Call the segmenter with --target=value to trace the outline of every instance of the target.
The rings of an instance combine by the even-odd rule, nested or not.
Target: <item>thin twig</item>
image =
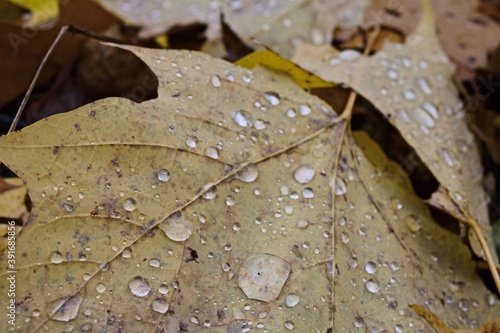
[[[35,75],[32,80],[30,85],[23,99],[21,104],[11,125],[7,133],[10,133],[15,130],[16,127],[22,114],[33,89],[34,89],[36,82],[42,71],[48,59],[51,55],[63,36],[69,28],[69,26],[63,26],[60,31],[58,35],[45,55],[40,64]]]

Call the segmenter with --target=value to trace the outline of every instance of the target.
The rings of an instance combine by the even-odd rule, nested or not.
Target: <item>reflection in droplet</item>
[[[163,221],[160,225],[160,227],[171,240],[178,241],[183,241],[187,239],[191,236],[192,232],[191,221],[183,215],[178,212],[173,214]]]
[[[128,198],[123,202],[123,206],[125,210],[131,212],[135,210],[136,209],[136,205],[137,203],[135,199],[131,198]]]
[[[374,262],[370,261],[365,265],[365,271],[369,274],[374,274],[377,270],[377,266]]]
[[[128,285],[130,290],[134,295],[139,297],[143,297],[148,295],[151,289],[151,288],[147,280],[140,276],[136,276],[130,280]]]
[[[312,189],[313,188],[308,187],[304,188],[304,189],[302,193],[303,197],[307,199],[312,198],[314,197],[314,193]]]
[[[335,179],[335,193],[337,196],[345,194],[347,192],[347,188],[345,183],[343,179],[338,176]]]
[[[303,116],[309,115],[311,113],[311,109],[308,105],[302,104],[300,104],[298,110],[299,110],[299,114]]]
[[[294,173],[294,179],[301,184],[305,184],[310,182],[313,178],[315,174],[315,171],[313,167],[309,165],[304,165],[297,168]]]
[[[248,298],[259,300],[266,302],[272,302],[278,297],[285,282],[288,278],[291,267],[285,260],[277,256],[265,253],[253,253],[248,256],[239,268],[238,284]]]

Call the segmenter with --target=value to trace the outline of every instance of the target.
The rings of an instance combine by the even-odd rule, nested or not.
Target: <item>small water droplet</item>
[[[361,53],[357,51],[349,49],[343,51],[339,54],[339,58],[344,61],[349,61],[349,62],[357,60],[361,55]]]
[[[303,184],[309,183],[313,178],[315,174],[315,171],[313,167],[309,165],[304,165],[297,168],[294,173],[294,178],[298,183]]]
[[[399,119],[405,123],[409,123],[410,122],[410,118],[405,110],[399,109],[395,109],[395,112]]]
[[[123,204],[124,209],[127,211],[131,212],[135,210],[136,209],[136,205],[137,203],[135,199],[131,198],[126,198]]]
[[[67,203],[63,203],[63,205],[62,205],[64,209],[68,212],[72,212],[74,209],[73,205]]]
[[[347,192],[347,188],[345,183],[343,179],[338,176],[335,179],[335,192],[336,196],[343,195]]]
[[[290,109],[287,109],[286,113],[287,117],[292,118],[294,118],[296,115],[296,111],[292,108],[288,108]]]
[[[149,260],[149,266],[156,268],[159,268],[160,266],[160,262],[157,258],[153,258]]]
[[[386,71],[386,74],[389,79],[395,79],[399,76],[398,75],[397,71],[391,68]]]
[[[368,274],[372,274],[376,273],[377,269],[377,265],[374,262],[370,261],[365,265],[365,270]]]
[[[250,164],[241,170],[236,174],[236,178],[244,182],[249,183],[250,183],[256,180],[259,174],[257,166],[254,164]]]
[[[157,176],[159,180],[159,181],[163,182],[167,182],[170,178],[170,172],[168,170],[164,169],[163,169],[159,171]]]
[[[98,293],[102,293],[105,292],[106,288],[105,284],[103,283],[98,283],[96,286],[96,290]]]
[[[284,326],[285,328],[289,330],[293,330],[294,328],[294,323],[291,321],[285,321]]]
[[[432,93],[432,89],[428,81],[425,77],[419,77],[417,78],[416,79],[416,83],[419,88],[423,93],[427,95],[431,95]]]
[[[454,165],[454,161],[450,152],[444,148],[440,148],[439,147],[438,152],[442,159],[449,167],[453,167]]]
[[[226,201],[226,205],[229,206],[233,206],[235,203],[235,198],[232,196],[227,196],[225,200]]]
[[[365,284],[365,286],[368,291],[372,293],[376,293],[381,289],[380,284],[377,279],[369,279]]]
[[[167,312],[169,307],[169,305],[167,301],[165,299],[161,298],[156,298],[154,302],[151,305],[151,309],[156,312],[163,314]]]
[[[122,252],[122,254],[121,254],[123,258],[128,259],[132,257],[132,249],[130,247],[126,247]]]
[[[347,259],[347,264],[352,268],[356,268],[358,265],[358,259],[356,257],[352,256],[348,258]]]
[[[308,105],[304,104],[300,104],[298,110],[299,110],[299,114],[303,116],[309,115],[311,113],[311,109]]]
[[[306,228],[309,224],[310,223],[306,220],[299,220],[296,225],[298,228],[302,228],[302,229]]]
[[[291,293],[287,295],[285,299],[285,303],[287,307],[292,307],[296,306],[299,302],[300,299],[298,295],[294,293]]]
[[[219,151],[214,147],[207,147],[204,152],[205,152],[205,155],[213,159],[219,159],[220,155],[219,156]]]
[[[58,251],[54,251],[50,253],[49,258],[50,256],[50,261],[55,264],[59,264],[59,263],[63,262],[64,258],[62,254]]]
[[[196,148],[199,142],[199,140],[196,136],[192,135],[188,135],[185,142],[188,147],[192,148]]]
[[[274,92],[266,92],[264,93],[264,97],[271,105],[275,106],[280,104],[280,97],[278,93]]]
[[[148,295],[151,289],[151,288],[147,280],[140,276],[136,276],[130,280],[128,286],[132,293],[136,296],[140,297],[144,297]]]
[[[302,193],[303,197],[307,199],[312,198],[314,197],[314,193],[312,189],[313,188],[307,187],[305,188],[304,188]]]
[[[221,79],[219,75],[212,75],[210,78],[210,80],[211,84],[215,87],[220,87],[222,84]]]
[[[168,293],[169,292],[169,288],[167,284],[164,283],[160,285],[158,290],[160,294],[163,294],[164,295]]]
[[[173,214],[166,219],[161,223],[160,227],[171,240],[178,241],[184,241],[190,237],[192,233],[191,221],[183,215],[178,212]]]
[[[238,125],[242,127],[250,127],[253,125],[254,119],[253,121],[253,116],[247,111],[243,110],[239,110],[233,113],[233,121]]]
[[[435,126],[435,122],[433,118],[433,117],[430,116],[428,112],[421,108],[417,108],[413,114],[414,117],[417,122],[423,126],[430,128],[432,128]]]
[[[266,129],[266,125],[264,120],[260,119],[257,119],[254,124],[254,128],[257,130],[262,130]]]
[[[404,99],[409,100],[415,100],[417,97],[416,93],[411,89],[409,88],[405,88],[403,91],[403,95]]]

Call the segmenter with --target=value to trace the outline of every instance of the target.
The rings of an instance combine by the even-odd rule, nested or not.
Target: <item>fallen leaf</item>
[[[197,52],[152,50],[123,46],[137,55],[159,76],[158,98],[138,104],[122,98],[107,98],[68,113],[51,117],[0,139],[1,161],[26,181],[33,204],[32,217],[18,239],[17,279],[18,329],[24,331],[64,331],[70,326],[85,331],[188,331],[235,332],[257,330],[304,332],[354,330],[364,327],[368,330],[431,329],[425,321],[406,308],[416,300],[429,303],[438,314],[458,324],[465,304],[470,320],[487,321],[498,312],[499,303],[474,272],[469,249],[457,237],[437,225],[419,198],[412,194],[407,176],[384,156],[366,136],[351,136],[346,118],[339,118],[324,102],[300,89],[288,75],[260,67],[250,71]],[[6,292],[7,280],[1,279],[0,292]]]
[[[480,227],[491,252],[491,258],[486,255],[491,268],[498,260],[493,245],[486,207],[486,198],[482,183],[482,170],[474,136],[467,126],[464,109],[452,80],[453,67],[442,50],[434,30],[434,17],[429,6],[415,32],[408,37],[405,44],[388,43],[382,50],[370,57],[364,56],[354,50],[347,50],[340,52],[329,46],[299,45],[293,60],[301,67],[328,81],[345,84],[369,100],[401,132],[403,137],[415,150],[433,174],[450,195],[452,200],[467,217],[472,228],[477,228],[476,222],[470,222],[470,218],[474,219]],[[473,249],[481,249],[476,239],[472,236]],[[477,251],[477,255],[484,256],[483,251]]]

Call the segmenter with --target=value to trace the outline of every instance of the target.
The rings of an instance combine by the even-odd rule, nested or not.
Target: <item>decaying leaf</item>
[[[430,328],[426,322],[408,309],[407,304],[422,303],[461,328],[490,320],[499,312],[499,302],[473,271],[470,252],[457,237],[437,226],[431,219],[428,210],[414,194],[404,173],[386,159],[366,136],[351,136],[346,118],[339,118],[324,102],[300,89],[288,75],[264,68],[244,69],[197,52],[153,50],[124,46],[138,56],[158,75],[158,98],[138,104],[122,98],[107,98],[66,114],[53,116],[0,139],[0,159],[26,182],[33,203],[32,217],[18,239],[17,285],[19,331],[63,331],[76,328],[82,331],[215,332],[266,331],[273,332],[375,331]],[[0,280],[0,292],[6,293],[7,279]]]
[[[478,151],[472,134],[464,118],[465,112],[451,79],[453,67],[441,48],[434,31],[434,19],[428,2],[422,19],[415,32],[409,36],[405,44],[388,43],[382,50],[370,57],[366,57],[353,50],[347,50],[340,52],[329,46],[300,45],[294,58],[296,63],[326,80],[345,84],[351,87],[374,104],[401,133],[404,138],[416,151],[441,184],[449,193],[451,198],[460,209],[480,224],[488,243],[494,262],[498,262],[491,237],[491,227],[488,221],[485,194],[481,184],[482,172]],[[483,256],[482,250],[477,255]]]

